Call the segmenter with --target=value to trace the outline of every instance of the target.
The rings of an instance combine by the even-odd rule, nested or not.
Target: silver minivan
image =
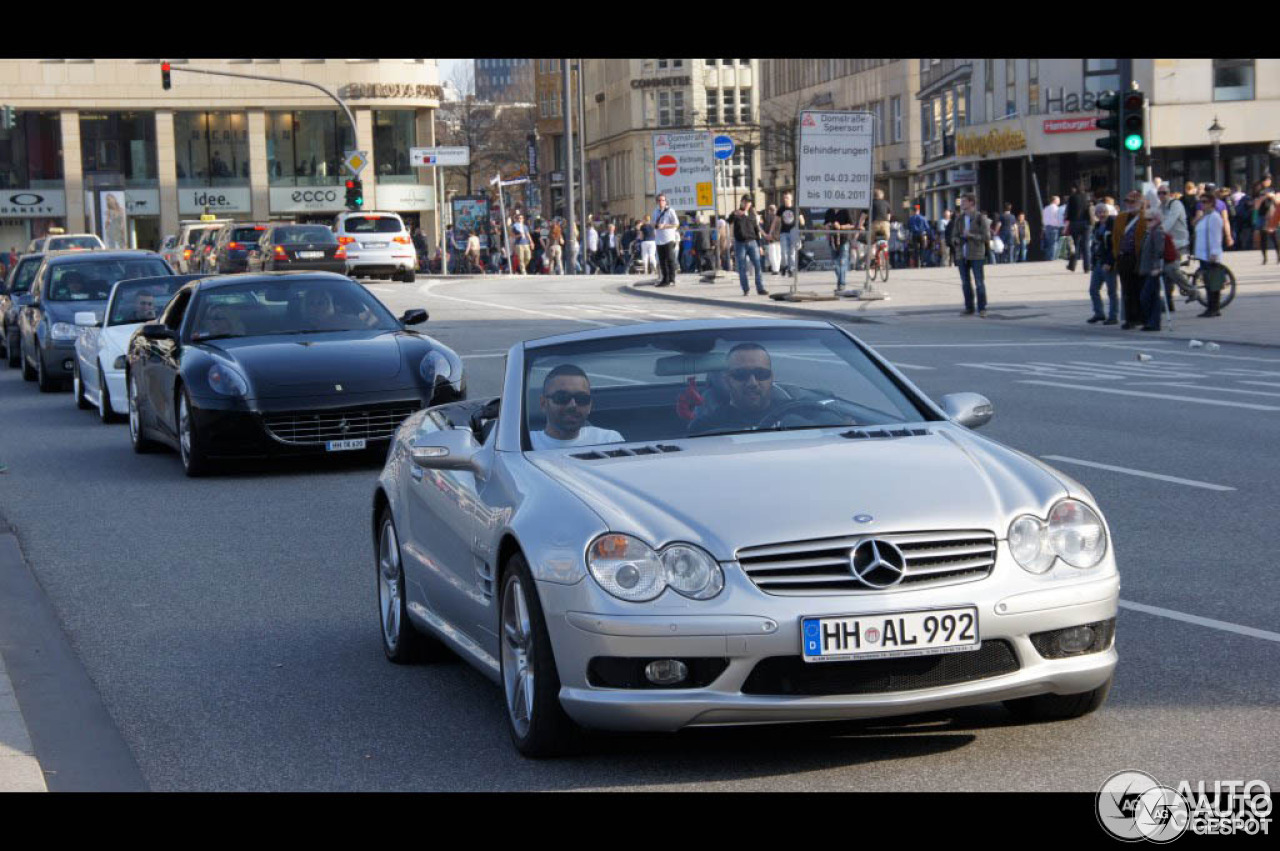
[[[394,212],[342,212],[335,220],[334,231],[341,246],[347,250],[347,273],[354,277],[386,277],[408,282],[414,282],[417,258],[410,234],[400,217]]]

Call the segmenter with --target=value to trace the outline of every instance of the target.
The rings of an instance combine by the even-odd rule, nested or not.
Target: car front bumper
[[[116,414],[123,416],[128,414],[127,384],[124,370],[104,369],[103,374],[108,393],[112,411]]]
[[[1114,571],[1102,578],[1029,589],[1016,575],[920,591],[838,597],[785,597],[759,593],[733,564],[725,566],[726,580],[740,604],[730,610],[752,614],[722,614],[724,606],[706,614],[625,615],[592,613],[581,606],[601,592],[589,577],[573,587],[542,581],[538,585],[562,685],[560,699],[567,713],[580,724],[598,729],[673,731],[684,727],[817,721],[885,717],[930,712],[1049,693],[1062,695],[1086,692],[1101,687],[1111,676],[1118,661],[1113,640],[1101,651],[1058,659],[1043,658],[1029,638],[1032,634],[1115,619],[1120,582]],[[891,691],[811,695],[744,693],[744,686],[760,662],[779,656],[786,665],[800,660],[802,617],[895,612],[976,604],[982,644],[1006,641],[1017,660],[1016,670],[939,686],[909,687]],[[704,688],[608,688],[591,684],[586,671],[595,657],[658,659],[724,659],[728,666]],[[798,664],[831,669],[817,673],[839,678],[838,666],[866,665],[862,660]],[[941,656],[902,658],[903,669],[919,667],[919,660],[941,660]],[[751,609],[740,605],[752,597],[758,602]]]
[[[67,340],[56,340],[46,337],[42,345],[38,346],[36,355],[42,359],[45,372],[50,379],[69,379],[73,377],[74,371],[74,363],[76,356],[75,339]]]

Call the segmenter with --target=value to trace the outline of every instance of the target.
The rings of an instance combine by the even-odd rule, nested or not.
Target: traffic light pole
[[[327,87],[311,81],[262,75],[178,66],[170,66],[170,72],[180,71],[186,73],[191,73],[284,83],[305,86],[320,90],[335,102],[343,111],[351,127],[353,146],[358,144],[356,123],[353,114],[343,100]]]
[[[585,233],[579,233],[576,241],[574,237],[574,221],[575,217],[574,202],[574,165],[571,78],[568,59],[561,59],[563,96],[565,154],[566,220],[569,226],[569,247],[574,254],[566,265],[566,274],[573,274],[573,268],[577,261],[576,256],[579,240],[585,239]]]
[[[1126,112],[1123,107],[1125,97],[1133,88],[1131,58],[1120,58],[1117,65],[1122,89],[1117,93],[1122,106],[1119,115],[1118,145],[1116,150],[1118,170],[1117,181],[1118,197],[1123,200],[1135,187],[1135,175],[1136,159],[1133,152],[1127,150],[1124,144]]]

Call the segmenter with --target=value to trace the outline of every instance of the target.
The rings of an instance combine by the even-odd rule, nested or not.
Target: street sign
[[[715,163],[711,134],[706,132],[655,133],[653,139],[655,182],[656,193],[666,195],[671,208],[680,211],[693,211],[714,208],[714,194],[713,190]]]
[[[343,163],[353,176],[358,176],[368,164],[368,151],[346,151]]]
[[[437,146],[435,147],[410,147],[410,164],[414,167],[428,167],[439,166],[444,167],[465,166],[470,164],[470,150],[468,146]]]
[[[873,114],[869,112],[806,111],[801,113],[799,141],[798,193],[797,206],[854,209],[869,209],[871,205],[872,175]]]
[[[505,187],[509,186],[525,184],[529,183],[529,177],[521,177],[514,179],[501,181],[501,186]]]
[[[732,157],[736,149],[736,146],[732,138],[726,135],[720,135],[714,138],[714,155],[716,159],[726,160]]]

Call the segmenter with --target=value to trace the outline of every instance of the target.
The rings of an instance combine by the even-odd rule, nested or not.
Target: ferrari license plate
[[[805,662],[821,662],[930,655],[978,650],[981,646],[976,606],[876,614],[802,619],[802,654]]]
[[[299,259],[319,259],[324,257],[324,251],[299,251],[297,255]]]
[[[327,452],[339,451],[362,450],[366,448],[366,439],[348,439],[346,440],[336,440],[327,442]]]

